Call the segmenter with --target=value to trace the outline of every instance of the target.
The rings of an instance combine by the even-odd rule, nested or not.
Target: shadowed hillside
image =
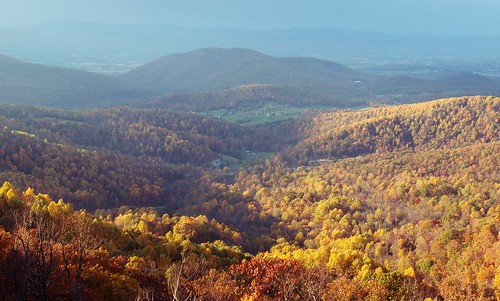
[[[171,206],[176,206],[185,200],[169,196],[172,191],[190,189],[193,175],[199,167],[209,167],[214,158],[243,157],[247,151],[271,151],[280,146],[277,138],[269,131],[244,127],[216,119],[193,114],[180,114],[162,110],[141,110],[125,108],[78,112],[39,108],[1,105],[0,110],[0,180],[8,180],[18,185],[49,191],[56,197],[62,197],[79,207],[92,208],[116,207],[123,204],[164,205],[172,200]],[[184,179],[187,181],[177,185],[172,182]]]
[[[374,103],[392,104],[417,102],[446,97],[468,95],[500,95],[500,80],[495,77],[489,77],[473,73],[459,73],[445,78],[433,79],[423,79],[406,76],[389,77],[373,75],[357,71],[331,61],[300,57],[282,58],[269,56],[252,50],[239,48],[232,49],[208,48],[186,53],[166,56],[129,72],[116,77],[82,71],[52,67],[23,62],[4,56],[0,57],[0,102],[76,109],[130,105],[141,107],[166,108],[182,111],[202,111],[218,109],[235,109],[241,111],[250,106],[259,106],[261,102],[270,102],[304,108],[317,105],[346,108]]]
[[[166,56],[151,62],[120,76],[121,80],[129,85],[165,94],[137,105],[143,107],[166,108],[184,111],[201,111],[217,109],[239,109],[239,105],[251,106],[263,101],[303,107],[319,104],[334,107],[349,107],[371,103],[387,103],[391,104],[419,102],[439,98],[467,95],[500,95],[500,80],[495,77],[488,77],[473,73],[458,73],[444,78],[424,79],[407,76],[381,76],[360,72],[330,61],[311,58],[281,58],[269,56],[249,49],[236,48],[232,49],[208,48],[185,53]]]
[[[357,91],[357,95],[352,94],[353,91],[346,89],[337,89],[333,92],[329,93],[323,89],[318,89],[311,87],[302,87],[286,85],[260,84],[255,84],[251,85],[245,85],[221,91],[195,92],[183,92],[167,94],[162,96],[156,97],[151,100],[140,105],[153,108],[166,108],[179,111],[199,111],[197,112],[222,108],[227,109],[238,109],[239,106],[244,105],[255,106],[263,102],[272,102],[284,105],[290,105],[295,106],[326,105],[338,107],[346,107],[365,104],[367,99],[363,97],[363,91]],[[355,96],[360,99],[354,100]]]
[[[279,84],[307,86],[332,85],[340,84],[351,85],[354,80],[369,79],[371,76],[353,70],[334,62],[309,58],[276,58],[248,49],[230,49],[208,48],[182,54],[169,55],[144,65],[121,76],[121,79],[130,84],[161,93],[195,91],[209,91],[227,89],[237,86],[253,84]]]
[[[498,225],[500,214],[500,180],[498,172],[500,161],[500,97],[474,96],[368,110],[313,113],[301,121],[290,121],[269,129],[244,127],[199,115],[172,113],[164,110],[123,108],[77,112],[14,106],[0,106],[0,182],[7,181],[0,188],[0,280],[4,283],[25,283],[28,299],[38,300],[36,287],[41,286],[38,274],[45,277],[48,300],[69,299],[72,292],[89,300],[127,300],[131,299],[192,300],[248,300],[256,296],[256,300],[496,300],[500,290],[497,282],[500,248]],[[296,145],[264,160],[236,168],[211,168],[207,160],[214,156],[233,155],[256,156],[251,150],[276,151],[288,144],[279,141],[287,137],[301,140]],[[20,289],[13,285],[0,285],[0,294],[10,300],[20,299]],[[72,291],[71,275],[83,275],[77,294]],[[93,214],[73,210],[70,204],[96,210]],[[42,275],[37,267],[44,263],[47,268]],[[14,187],[24,187],[24,193]]]
[[[51,67],[23,62],[4,56],[0,56],[0,101],[7,103],[18,103],[70,108],[101,107],[127,103],[129,101],[152,96],[154,94],[140,89],[130,88],[117,82],[113,78],[98,74],[81,71]]]

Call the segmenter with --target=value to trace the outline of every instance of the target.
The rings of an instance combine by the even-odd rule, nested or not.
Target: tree
[[[62,217],[61,224],[65,234],[60,238],[61,249],[61,253],[68,282],[71,294],[72,301],[78,301],[82,300],[83,294],[83,289],[84,285],[82,275],[87,255],[98,247],[101,241],[98,234],[94,229],[91,218],[85,211],[70,211]]]
[[[57,263],[56,244],[61,234],[61,228],[48,214],[44,199],[38,198],[29,211],[16,215],[16,226],[14,232],[14,250],[16,253],[17,263],[20,267],[17,275],[20,284],[18,294],[19,297],[25,296],[30,293],[38,300],[46,301],[50,299],[48,294],[49,280],[53,273]]]

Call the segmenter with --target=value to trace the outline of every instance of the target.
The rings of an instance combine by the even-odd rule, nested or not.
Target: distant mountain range
[[[1,63],[8,62],[19,62],[19,61],[13,58],[0,54],[0,61]]]
[[[150,97],[154,94],[145,90],[130,88],[107,76],[99,74],[82,71],[52,67],[22,62],[3,55],[0,58],[0,101],[7,103],[27,104],[58,107],[73,108],[104,107],[103,106],[121,105],[140,98]]]
[[[283,58],[266,55],[253,50],[241,48],[207,48],[181,54],[168,55],[123,74],[114,76],[27,63],[5,56],[0,56],[0,98],[1,102],[69,108],[85,108],[130,105],[142,107],[168,108],[184,111],[203,111],[207,109],[228,108],[243,103],[270,101],[288,105],[305,106],[318,104],[334,107],[346,107],[374,102],[383,103],[405,103],[423,101],[443,97],[470,95],[500,95],[500,78],[484,76],[468,72],[437,79],[422,79],[406,76],[389,77],[370,74],[354,70],[332,61],[300,57]]]
[[[349,58],[368,59],[377,59],[380,63],[380,57],[394,62],[417,57],[426,60],[433,57],[478,59],[485,58],[497,58],[500,47],[500,37],[434,36],[392,35],[369,32],[327,28],[306,28],[259,30],[249,30],[218,28],[193,28],[167,24],[120,25],[77,22],[50,22],[30,27],[0,28],[0,53],[22,53],[32,57],[36,53],[42,53],[46,56],[57,56],[63,53],[70,53],[82,57],[100,55],[122,55],[149,60],[167,54],[179,53],[207,47],[220,47],[227,48],[240,47],[249,48],[277,56],[313,56],[338,61]]]
[[[500,91],[500,78],[483,76],[469,72],[464,72],[437,79],[423,79],[406,76],[381,76],[360,72],[330,61],[311,58],[280,58],[266,55],[252,50],[237,48],[233,49],[207,48],[186,53],[165,56],[118,77],[128,85],[165,94],[141,105],[164,108],[166,107],[175,109],[201,111],[206,109],[231,108],[242,102],[272,101],[283,104],[302,106],[316,104],[340,107],[346,107],[374,102],[385,103],[405,103],[429,100],[436,98],[469,95],[498,95]]]
[[[373,76],[353,70],[345,66],[329,61],[310,58],[281,58],[269,56],[252,50],[239,48],[228,49],[216,48],[208,48],[186,53],[166,56],[146,64],[120,76],[127,84],[162,93],[174,92],[215,91],[251,84],[259,84],[313,86],[352,85],[353,81],[366,81]]]

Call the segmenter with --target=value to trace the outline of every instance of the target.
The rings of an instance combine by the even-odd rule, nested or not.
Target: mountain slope
[[[278,140],[267,130],[250,128],[195,114],[180,114],[162,110],[142,110],[127,108],[96,110],[80,112],[31,107],[0,105],[0,181],[10,181],[18,185],[51,192],[54,196],[65,199],[78,207],[93,208],[115,207],[125,204],[167,205],[174,207],[185,201],[177,198],[174,194],[187,189],[193,189],[191,182],[200,168],[209,167],[213,159],[243,157],[247,151],[272,151],[279,145]]]
[[[388,77],[366,74],[333,62],[311,58],[277,58],[247,49],[238,48],[230,49],[208,48],[191,52],[164,57],[117,77],[111,77],[99,74],[22,62],[5,56],[0,56],[0,102],[70,108],[84,108],[129,105],[157,108],[172,108],[184,111],[202,111],[206,109],[229,109],[240,103],[254,104],[263,101],[269,101],[302,107],[319,104],[334,107],[350,107],[371,102],[394,103],[408,103],[439,98],[468,95],[500,95],[500,79],[469,72],[438,79],[420,79],[406,76]]]
[[[8,56],[0,54],[0,62],[16,62],[17,60]]]
[[[324,89],[317,89],[313,87],[304,87],[285,85],[258,84],[240,86],[220,91],[196,92],[186,92],[172,93],[156,97],[149,101],[143,102],[137,106],[144,106],[152,108],[166,108],[178,111],[194,111],[199,112],[213,110],[222,108],[235,110],[241,105],[253,106],[271,102],[280,104],[300,107],[314,105],[326,105],[338,107],[347,107],[355,105],[362,105],[366,103],[360,90],[356,95],[350,89],[336,89],[334,93],[330,93]],[[354,99],[360,97],[359,101]]]
[[[138,87],[165,94],[137,105],[158,108],[169,108],[184,111],[203,111],[209,109],[234,109],[239,103],[254,104],[263,101],[271,101],[286,105],[305,106],[319,104],[335,107],[349,107],[372,102],[391,103],[410,103],[448,97],[468,95],[500,95],[500,78],[488,77],[470,72],[456,74],[445,78],[433,79],[424,79],[407,76],[378,76],[357,71],[331,61],[309,58],[281,58],[269,56],[249,49],[236,48],[230,49],[208,48],[185,53],[165,56],[124,74],[119,77],[127,85]]]
[[[32,188],[20,193],[9,183],[0,186],[0,262],[1,296],[13,300],[20,292],[14,282],[28,275],[37,280],[38,262],[51,261],[48,299],[71,299],[67,283],[68,265],[82,268],[85,298],[91,300],[143,298],[142,289],[150,296],[170,298],[169,283],[179,282],[180,300],[196,296],[200,301],[223,295],[226,300],[243,300],[250,296],[270,300],[282,300],[286,292],[294,300],[346,299],[359,300],[494,300],[499,291],[496,272],[500,266],[498,224],[500,216],[500,180],[498,169],[500,162],[500,99],[493,97],[463,97],[413,105],[383,108],[358,112],[340,112],[320,114],[287,127],[288,134],[293,126],[303,130],[303,139],[327,140],[334,136],[334,146],[356,147],[366,141],[374,147],[369,154],[314,166],[287,166],[278,157],[235,173],[217,169],[197,170],[188,165],[173,167],[159,156],[153,158],[146,154],[162,144],[163,129],[175,129],[180,137],[177,142],[206,135],[222,125],[223,131],[211,136],[227,142],[241,136],[238,126],[184,114],[174,114],[159,110],[116,109],[79,113],[33,108],[3,107],[0,116],[0,180],[8,179],[18,187],[30,187],[88,208],[127,205],[112,210],[98,209],[94,215],[75,211],[63,201],[53,202],[48,195],[35,195]],[[146,151],[138,156],[126,156],[107,147],[124,134],[130,144]],[[37,292],[29,284],[24,294],[36,300]],[[27,241],[35,247],[19,249],[19,243]],[[255,140],[267,143],[272,140],[251,136]],[[127,153],[131,148],[122,144],[119,149]],[[162,204],[167,206],[143,208],[134,207]],[[234,130],[235,136],[227,140],[226,134]],[[311,148],[308,155],[324,150]]]
[[[363,111],[349,111],[322,113],[310,117],[291,127],[298,130],[300,139],[299,143],[287,152],[288,157],[300,161],[324,158],[334,159],[376,153],[410,150],[423,150],[460,147],[478,142],[487,142],[498,141],[500,134],[500,98],[475,96],[439,100],[430,102],[401,106],[387,107]]]
[[[208,48],[186,53],[166,56],[131,71],[121,76],[126,83],[154,91],[164,93],[170,92],[207,91],[221,90],[243,85],[258,84],[273,84],[305,86],[309,85],[318,86],[353,85],[353,80],[368,80],[371,76],[351,69],[333,62],[309,58],[275,58],[252,50],[239,48],[231,49]]]
[[[103,75],[82,71],[51,67],[35,64],[22,62],[2,55],[0,59],[0,101],[8,103],[18,103],[73,108],[78,107],[107,106],[117,103],[122,104],[137,99],[152,96],[153,94],[140,89],[131,89],[119,83],[112,78]]]

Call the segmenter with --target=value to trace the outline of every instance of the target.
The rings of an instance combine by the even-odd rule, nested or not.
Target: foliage
[[[23,127],[14,128],[15,121],[3,116],[6,128],[2,133],[2,173],[16,181],[21,173],[27,182],[38,183],[35,174],[45,181],[82,178],[89,182],[82,190],[95,190],[95,197],[108,200],[106,193],[126,191],[131,182],[142,190],[127,199],[137,206],[103,206],[92,214],[79,209],[78,202],[55,201],[48,195],[35,193],[40,188],[21,191],[7,181],[0,188],[0,294],[7,300],[311,300],[497,300],[500,295],[500,182],[499,99],[491,97],[469,97],[401,107],[376,109],[364,112],[344,112],[313,114],[303,121],[303,132],[294,137],[290,130],[286,141],[300,140],[297,144],[262,163],[238,171],[167,164],[162,154],[149,153],[132,138],[130,146],[136,146],[139,154],[131,147],[112,151],[107,138],[98,143],[84,135],[77,135],[67,129],[44,131],[24,121]],[[78,115],[87,128],[86,118],[100,120],[108,114],[120,127],[144,129],[155,124],[153,119],[157,112],[122,109]],[[162,176],[160,166],[173,171],[169,193],[150,198],[156,201],[168,196],[167,206],[145,207],[147,180]],[[328,153],[318,145],[332,145],[336,160],[313,161]],[[100,148],[81,152],[76,151],[83,141]],[[139,118],[145,114],[137,126],[128,124],[127,115]],[[115,190],[99,185],[109,178],[115,181]],[[44,186],[51,195],[59,191],[57,184]],[[181,136],[183,121],[187,130],[189,121],[181,120],[176,130]],[[157,188],[164,188],[169,183],[158,181]],[[82,172],[91,166],[97,166],[92,172]],[[46,143],[38,137],[47,132]],[[45,166],[45,173],[37,173],[40,166]],[[187,189],[180,189],[180,183],[189,185]],[[206,130],[192,125],[200,133]],[[309,162],[303,165],[292,166],[302,161]],[[205,117],[192,118],[202,122]],[[110,163],[101,165],[106,157]],[[284,134],[283,127],[275,131]]]

